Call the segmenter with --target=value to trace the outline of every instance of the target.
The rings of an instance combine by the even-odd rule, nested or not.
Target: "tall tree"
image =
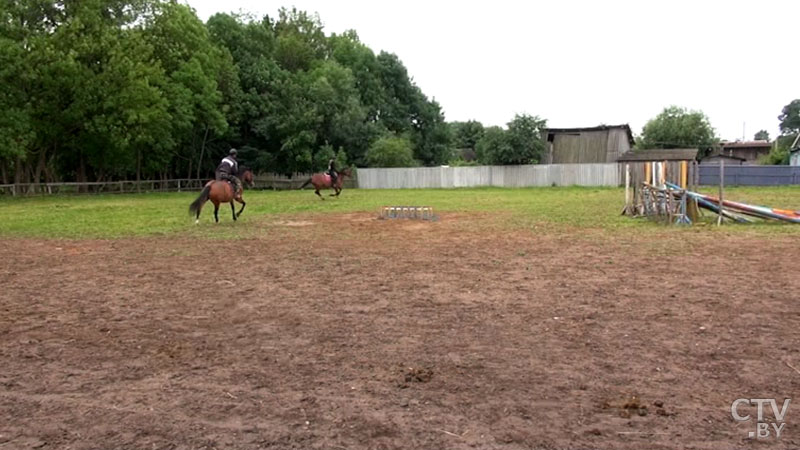
[[[279,17],[274,27],[275,33],[277,37],[275,55],[278,62],[282,67],[290,71],[307,70],[311,69],[313,65],[325,59],[328,45],[321,21],[317,15],[312,15],[294,8],[290,10],[281,7],[279,11]]]
[[[466,122],[450,122],[450,126],[453,134],[453,145],[458,149],[470,149],[474,151],[477,143],[483,135],[484,131],[484,126],[479,121],[471,120]]]
[[[780,122],[780,129],[783,135],[794,134],[800,132],[800,99],[795,99],[785,106],[778,118]]]
[[[374,142],[366,156],[367,162],[370,167],[384,167],[388,168],[395,167],[411,167],[419,165],[413,156],[412,144],[407,138],[393,135],[387,135]]]
[[[219,86],[228,78],[236,78],[230,71],[232,61],[228,52],[221,49],[212,42],[207,28],[189,7],[176,3],[156,3],[154,13],[145,29],[145,36],[154,49],[154,56],[166,73],[166,81],[162,87],[168,101],[172,127],[170,139],[164,142],[156,142],[151,151],[145,153],[145,164],[151,170],[165,167],[172,159],[176,165],[186,170],[186,176],[192,177],[207,173],[214,165],[208,158],[206,147],[210,139],[222,136],[227,128],[227,121],[223,111],[224,99]],[[178,158],[172,158],[173,152]]]
[[[476,145],[476,152],[477,158],[480,163],[490,165],[501,165],[505,155],[511,155],[514,151],[507,133],[500,127],[494,126],[485,129],[483,135]]]
[[[659,115],[647,122],[643,129],[641,136],[637,140],[636,146],[641,149],[650,148],[697,148],[704,152],[709,150],[718,141],[714,130],[705,114],[699,111],[692,111],[676,106],[671,106],[664,109]]]
[[[377,55],[361,42],[354,31],[326,36],[319,17],[294,9],[281,9],[276,18],[217,14],[204,25],[191,8],[170,0],[0,0],[0,109],[0,172],[4,181],[35,181],[58,178],[79,180],[179,176],[203,177],[211,172],[216,159],[234,145],[254,168],[287,173],[316,169],[334,155],[343,163],[368,164],[367,156],[374,143],[386,135],[402,135],[412,150],[412,158],[429,166],[449,161],[453,138],[439,103],[430,99],[415,85],[398,56],[383,52]]]
[[[525,114],[520,115],[516,115],[512,121],[508,123],[508,134],[509,142],[514,151],[512,154],[504,155],[501,159],[503,164],[534,164],[540,162],[544,151],[545,146],[542,137],[542,132],[546,127],[546,121],[536,116],[532,116]]]
[[[757,140],[770,141],[770,139],[769,134],[767,130],[759,130],[754,136],[754,140]]]

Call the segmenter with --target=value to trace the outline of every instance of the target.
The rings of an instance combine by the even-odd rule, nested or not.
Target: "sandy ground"
[[[789,237],[656,232],[654,236],[548,230],[533,232],[508,231],[497,217],[445,214],[439,222],[380,221],[367,214],[266,218],[257,237],[243,240],[138,239],[116,240],[2,240],[0,268],[0,449],[256,449],[465,448],[530,449],[799,448],[800,440],[800,378],[800,358],[800,279],[797,261],[800,242]],[[792,398],[781,439],[748,439],[756,422],[734,422],[729,409],[737,398]],[[755,406],[739,410],[755,416]]]

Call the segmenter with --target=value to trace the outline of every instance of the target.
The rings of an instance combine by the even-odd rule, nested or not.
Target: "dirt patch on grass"
[[[659,233],[656,239],[619,232],[589,236],[543,231],[509,231],[492,215],[443,214],[438,222],[379,221],[373,213],[286,217],[251,240],[153,239],[47,241],[15,239],[0,241],[0,368],[0,447],[5,448],[499,448],[722,449],[754,447],[746,437],[756,424],[731,420],[730,403],[737,398],[797,398],[800,376],[783,362],[800,367],[800,280],[793,271],[800,245],[796,239],[695,233]],[[790,409],[781,439],[760,442],[768,448],[798,448],[800,433]]]

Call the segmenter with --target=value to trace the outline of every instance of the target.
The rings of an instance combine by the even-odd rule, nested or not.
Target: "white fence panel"
[[[358,169],[358,184],[361,189],[444,188],[486,186],[509,187],[550,186],[568,186],[572,185],[589,186],[620,186],[620,172],[616,163],[604,164],[563,164],[541,165],[502,166],[442,167],[412,168]]]

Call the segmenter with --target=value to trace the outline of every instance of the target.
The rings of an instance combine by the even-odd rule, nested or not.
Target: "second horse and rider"
[[[336,167],[336,158],[331,158],[328,164],[328,168],[326,172],[322,174],[315,174],[300,187],[301,190],[311,183],[315,188],[315,193],[322,198],[319,189],[332,188],[335,192],[330,196],[337,196],[341,193],[343,181]],[[241,182],[237,176],[239,173],[236,149],[231,149],[228,155],[222,159],[215,172],[216,181],[225,180],[233,184],[234,188],[234,192],[239,192],[242,187]],[[349,168],[345,168],[342,172],[343,175],[349,176],[350,172]]]

